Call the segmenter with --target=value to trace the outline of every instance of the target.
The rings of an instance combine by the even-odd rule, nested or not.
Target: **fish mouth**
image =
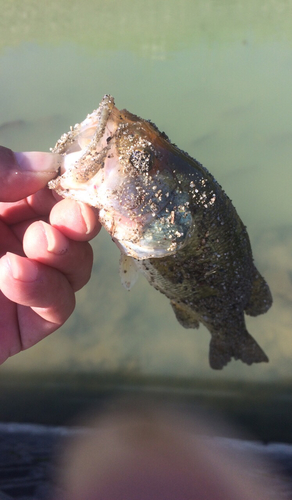
[[[72,126],[68,133],[63,134],[51,152],[56,152],[60,154],[68,155],[81,150],[87,151],[89,146],[100,143],[103,137],[111,114],[114,108],[114,99],[109,95],[105,95],[100,103],[98,108],[88,115],[80,124],[78,122],[73,128]]]
[[[118,124],[115,117],[111,118],[111,114],[115,108],[114,103],[114,99],[109,95],[105,95],[100,104],[98,109],[87,115],[86,119],[79,124],[76,124],[68,134],[64,134],[55,146],[53,152],[57,151],[59,153],[64,154],[64,160],[61,169],[61,174],[71,171],[71,176],[75,176],[78,183],[87,182],[102,167],[105,156],[110,148],[109,143],[110,139],[117,129]]]

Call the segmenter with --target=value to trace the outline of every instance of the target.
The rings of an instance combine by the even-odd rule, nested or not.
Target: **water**
[[[90,1],[85,6],[77,1],[58,0],[45,4],[27,1],[1,2],[0,39],[0,143],[15,150],[49,150],[62,133],[96,107],[104,93],[111,93],[115,98],[117,106],[154,121],[173,141],[206,166],[224,187],[249,230],[257,266],[267,279],[274,295],[274,305],[267,315],[247,319],[247,327],[270,357],[270,364],[249,367],[234,361],[220,373],[211,371],[208,364],[209,333],[203,327],[194,331],[184,330],[176,321],[167,299],[150,287],[142,277],[130,293],[121,287],[118,271],[119,253],[104,230],[93,243],[95,254],[94,273],[90,284],[79,293],[76,311],[63,328],[33,348],[10,359],[1,368],[2,376],[15,372],[54,371],[92,372],[140,377],[208,378],[268,381],[289,379],[291,375],[292,283],[291,167],[292,149],[291,109],[292,105],[292,1],[221,1],[191,0]]]

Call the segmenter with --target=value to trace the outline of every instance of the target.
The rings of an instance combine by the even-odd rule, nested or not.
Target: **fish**
[[[168,298],[178,321],[185,328],[198,328],[201,323],[208,329],[211,335],[209,354],[210,367],[220,371],[231,359],[240,360],[248,365],[268,361],[268,357],[246,328],[245,314],[255,316],[266,312],[272,304],[272,297],[268,285],[255,266],[248,234],[246,229],[230,199],[209,171],[196,160],[173,144],[164,132],[160,132],[153,122],[141,118],[124,109],[116,109],[113,96],[105,95],[98,108],[73,127],[59,139],[52,151],[61,155],[63,159],[61,170],[56,178],[49,182],[49,187],[61,196],[84,202],[99,209],[100,221],[121,251],[120,272],[123,285],[129,290],[133,285],[139,273],[143,274],[151,285]]]

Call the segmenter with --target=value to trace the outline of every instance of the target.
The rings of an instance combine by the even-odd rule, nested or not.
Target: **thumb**
[[[10,149],[0,146],[0,201],[5,202],[13,202],[24,198],[45,187],[49,180],[53,179],[56,175],[61,164],[62,156],[54,153],[34,152],[25,152],[15,153]]]

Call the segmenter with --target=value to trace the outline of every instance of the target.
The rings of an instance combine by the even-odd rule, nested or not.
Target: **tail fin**
[[[219,370],[223,368],[233,357],[236,360],[240,359],[243,362],[249,365],[253,364],[253,363],[268,362],[269,360],[265,353],[249,333],[245,330],[238,335],[217,334],[212,334],[210,345],[209,360],[211,368]]]

